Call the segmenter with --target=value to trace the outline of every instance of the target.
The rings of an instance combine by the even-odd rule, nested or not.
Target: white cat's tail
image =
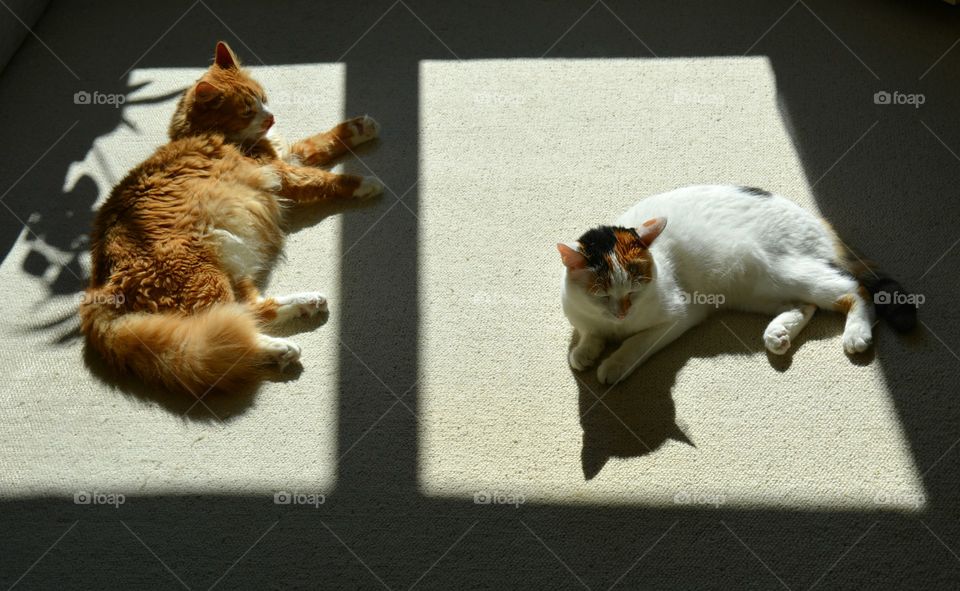
[[[884,273],[872,262],[859,257],[841,242],[837,240],[838,259],[835,263],[856,278],[859,283],[869,292],[878,318],[883,318],[896,332],[905,333],[913,330],[917,323],[917,298],[911,294],[897,281]]]
[[[94,292],[89,292],[80,307],[81,327],[89,345],[99,353],[114,370],[133,373],[143,381],[175,391],[186,392],[201,397],[212,390],[230,392],[253,385],[263,379],[266,365],[258,346],[258,330],[253,314],[238,304],[219,304],[195,315],[185,316],[169,313],[123,313],[112,305],[100,303]]]

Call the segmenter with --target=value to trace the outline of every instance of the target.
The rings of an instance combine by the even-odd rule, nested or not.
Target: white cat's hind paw
[[[353,196],[354,198],[363,199],[367,199],[381,194],[384,189],[383,183],[375,177],[364,177],[359,187],[354,191]]]
[[[872,331],[870,325],[864,322],[848,322],[842,337],[844,351],[849,354],[861,353],[867,350],[872,344]]]
[[[780,325],[776,326],[768,326],[764,334],[764,342],[767,350],[776,355],[783,355],[788,351],[791,345],[790,336],[790,332],[785,326]]]

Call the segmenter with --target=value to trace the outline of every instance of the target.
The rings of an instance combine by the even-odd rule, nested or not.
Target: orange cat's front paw
[[[378,137],[380,132],[380,125],[371,117],[366,115],[354,118],[346,122],[350,130],[349,142],[352,147],[372,140]]]
[[[371,198],[382,193],[384,189],[384,184],[375,177],[364,177],[358,188],[354,191],[353,196],[354,198],[363,199]]]

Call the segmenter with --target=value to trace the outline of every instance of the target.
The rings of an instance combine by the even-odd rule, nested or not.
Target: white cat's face
[[[581,236],[575,247],[564,244],[557,244],[567,272],[567,297],[580,308],[590,309],[594,316],[620,321],[628,317],[635,305],[651,287],[655,272],[655,266],[648,247],[665,226],[666,219],[658,218],[647,222],[638,230],[628,228],[604,226],[591,230]]]

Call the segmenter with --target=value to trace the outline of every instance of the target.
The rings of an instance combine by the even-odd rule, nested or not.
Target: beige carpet
[[[956,205],[955,52],[941,8],[870,2],[876,21],[826,2],[793,5],[714,3],[696,8],[608,2],[567,6],[531,1],[496,10],[469,2],[456,11],[428,1],[350,7],[304,2],[281,14],[253,2],[89,7],[53,2],[37,33],[77,74],[76,78],[35,39],[0,74],[0,97],[12,136],[24,143],[2,163],[0,237],[12,245],[0,264],[0,556],[0,586],[37,587],[411,588],[861,588],[956,588],[960,531],[956,517],[960,411],[957,406]],[[216,36],[229,39],[268,90],[280,133],[293,140],[365,112],[381,121],[383,137],[337,167],[380,177],[390,190],[368,205],[303,211],[265,291],[275,294],[318,289],[330,296],[330,318],[287,331],[303,347],[303,368],[243,399],[173,399],[112,378],[84,351],[75,316],[91,212],[123,174],[162,142],[177,92],[197,76]],[[760,339],[768,317],[722,313],[683,337],[613,389],[567,367],[572,332],[559,307],[561,265],[554,245],[614,218],[642,197],[687,184],[722,182],[758,186],[783,194],[832,221],[843,237],[926,297],[919,334],[903,339],[881,324],[873,353],[853,360],[842,352],[840,316],[819,311],[786,358],[768,357]],[[128,92],[123,109],[71,102],[77,91]],[[873,104],[879,90],[927,93],[924,108]],[[80,493],[101,495],[90,505],[124,495],[120,508],[74,504]],[[280,492],[297,493],[307,508],[274,504]],[[149,34],[124,25],[142,21]]]

